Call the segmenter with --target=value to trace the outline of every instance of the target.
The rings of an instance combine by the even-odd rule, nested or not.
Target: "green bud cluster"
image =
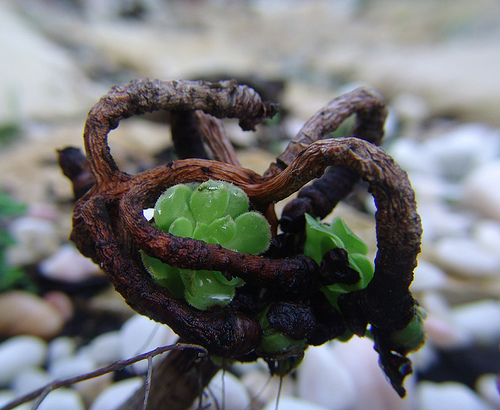
[[[269,224],[263,215],[254,211],[248,211],[250,201],[244,191],[228,182],[210,180],[202,183],[179,184],[168,188],[158,199],[155,205],[153,224],[163,231],[179,237],[189,237],[212,244],[219,244],[225,248],[246,254],[260,254],[268,248],[271,236]],[[226,279],[221,272],[215,271],[180,269],[161,262],[141,251],[142,261],[147,270],[160,285],[164,286],[176,297],[184,297],[189,304],[198,309],[203,310],[226,305],[231,301],[235,293],[235,288],[244,284],[243,280],[239,278]]]

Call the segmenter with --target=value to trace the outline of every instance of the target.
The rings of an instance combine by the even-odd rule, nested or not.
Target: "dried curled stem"
[[[393,347],[387,335],[406,326],[415,315],[415,303],[408,289],[420,248],[421,229],[413,192],[406,175],[389,156],[376,146],[382,138],[386,109],[379,95],[363,87],[334,100],[309,120],[283,153],[263,176],[241,167],[218,118],[239,118],[242,128],[251,129],[265,118],[272,117],[276,111],[276,105],[262,102],[254,90],[231,81],[219,83],[179,81],[139,80],[113,89],[92,108],[86,123],[84,135],[86,153],[95,184],[75,205],[71,238],[83,254],[102,264],[115,288],[135,310],[169,326],[186,341],[204,346],[210,354],[226,357],[254,357],[263,332],[254,314],[256,309],[233,304],[210,311],[200,311],[173,297],[150,277],[140,260],[139,249],[173,266],[186,269],[223,271],[225,275],[241,277],[251,287],[267,289],[280,304],[291,300],[290,309],[301,309],[319,294],[319,265],[301,253],[285,252],[286,257],[269,254],[264,256],[246,255],[193,239],[177,237],[158,230],[143,217],[143,209],[151,206],[165,189],[175,184],[213,179],[231,182],[246,191],[253,207],[265,213],[276,236],[278,222],[272,204],[291,195],[312,180],[319,180],[301,191],[302,195],[286,216],[303,217],[305,211],[323,217],[347,194],[359,178],[366,181],[377,205],[376,215],[378,247],[375,276],[368,287],[349,302],[360,317],[359,323],[371,323],[386,370],[401,394],[401,372],[388,363]],[[171,111],[174,146],[182,159],[132,176],[120,171],[112,158],[106,136],[123,118],[160,109]],[[323,139],[352,114],[356,114],[356,122],[348,138]],[[290,329],[290,334],[306,337],[315,333],[314,326],[307,330]],[[199,158],[191,158],[190,145]],[[318,310],[318,317],[325,316]]]

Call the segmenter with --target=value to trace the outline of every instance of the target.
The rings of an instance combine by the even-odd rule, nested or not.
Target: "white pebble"
[[[484,374],[477,379],[475,386],[475,388],[479,395],[490,404],[496,408],[500,408],[500,394],[497,386],[497,382],[498,374]]]
[[[120,337],[121,341],[120,352],[120,358],[124,360],[149,351],[161,346],[175,344],[178,339],[178,337],[168,326],[161,324],[141,315],[135,315],[128,319],[124,324],[120,330]],[[138,374],[146,373],[148,364],[146,360],[135,363],[130,367]],[[165,354],[154,357],[153,362],[154,362]]]
[[[472,217],[466,213],[457,211],[441,202],[434,201],[434,202],[421,203],[418,207],[418,211],[421,217],[423,229],[423,240],[424,244],[431,243],[442,237],[449,236],[459,236],[470,229],[474,221]]]
[[[438,383],[424,381],[419,383],[417,388],[418,408],[424,410],[441,410],[445,409],[462,410],[494,410],[491,406],[482,400],[473,390],[462,384],[454,382]]]
[[[7,405],[9,403],[17,398],[18,396],[14,391],[5,389],[1,389],[3,390],[0,390],[0,407]],[[30,403],[26,403],[24,404],[19,406],[14,409],[18,410],[31,410],[32,408],[31,404]]]
[[[420,143],[411,139],[398,139],[388,147],[388,152],[398,163],[401,167],[407,171],[413,171],[417,173],[436,175],[439,169],[433,158],[425,151]]]
[[[141,377],[135,377],[115,383],[102,392],[92,404],[89,410],[115,410],[128,400],[142,385],[143,381]]]
[[[379,357],[373,346],[373,341],[367,338],[362,338],[354,337],[346,343],[336,342],[332,342],[332,348],[339,360],[346,368],[353,377],[353,381],[356,393],[355,397],[355,401],[349,410],[362,410],[366,409],[375,410],[408,410],[412,408],[415,379],[411,376],[407,377],[405,380],[404,386],[407,391],[407,396],[406,400],[402,400],[392,387],[378,363]]]
[[[201,408],[208,410],[225,409],[244,409],[250,407],[251,401],[248,392],[238,378],[232,374],[221,370],[213,377],[208,386],[207,395],[203,395],[201,406],[199,408],[199,399],[196,400],[189,409],[194,410]]]
[[[51,256],[40,263],[39,266],[40,273],[45,277],[54,280],[74,283],[81,282],[102,272],[99,267],[90,259],[85,257],[77,250],[73,244],[64,244]]]
[[[496,160],[488,163],[474,170],[464,181],[464,195],[463,200],[464,204],[486,216],[500,221],[500,188],[498,190],[500,178],[500,160]]]
[[[306,350],[304,359],[297,371],[297,379],[298,395],[301,399],[312,402],[319,405],[327,407],[332,410],[350,409],[356,402],[358,393],[355,384],[354,377],[340,360],[338,356],[328,344],[316,347],[310,347]]]
[[[66,357],[51,363],[48,369],[49,372],[54,379],[63,379],[72,377],[80,375],[91,372],[97,368],[96,364],[90,357],[82,355],[78,355],[76,356]]]
[[[85,405],[82,399],[78,393],[74,390],[69,388],[60,388],[49,393],[41,403],[38,409],[41,410],[85,410]]]
[[[486,249],[495,254],[500,255],[500,222],[492,220],[484,220],[476,223],[473,229],[472,234],[474,239],[482,246]]]
[[[328,410],[330,407],[322,406],[318,405],[295,397],[285,397],[281,396],[279,400],[278,406],[278,410]],[[276,410],[276,400],[270,402],[265,406],[263,410]]]
[[[7,258],[10,264],[14,266],[24,265],[36,263],[54,253],[59,248],[59,240],[57,231],[54,224],[50,221],[43,219],[26,216],[16,219],[10,225],[9,229],[16,242],[16,244],[8,248],[7,253]]]
[[[11,384],[11,388],[20,396],[40,388],[52,382],[53,378],[44,370],[40,368],[29,368],[21,372],[16,376]]]
[[[75,342],[72,338],[65,336],[61,336],[52,340],[48,345],[48,360],[49,364],[58,360],[72,356],[76,350],[76,346]]]
[[[476,302],[470,303],[458,306],[451,309],[451,318],[455,326],[466,332],[477,342],[486,344],[497,343],[500,339],[500,302],[493,300],[483,300]]]
[[[5,386],[17,375],[28,368],[33,367],[38,367],[43,365],[45,361],[47,353],[47,345],[42,339],[32,336],[17,336],[11,338],[0,344],[0,362],[1,366],[0,377],[0,386]]]
[[[434,346],[445,349],[456,348],[470,346],[473,342],[471,335],[464,329],[454,323],[448,318],[446,319],[437,315],[429,313],[424,322],[424,327],[427,341],[431,343]]]
[[[447,277],[445,272],[441,269],[435,265],[422,259],[418,261],[418,264],[414,271],[414,279],[412,283],[410,288],[412,292],[420,292],[430,290],[436,290],[441,289],[446,285],[447,281]]]
[[[291,377],[284,377],[281,382],[281,390],[280,387],[280,381],[279,377],[271,377],[267,365],[266,368],[252,370],[240,377],[241,381],[253,399],[256,405],[264,406],[266,403],[275,402],[278,395],[285,396],[292,396],[295,392],[295,383]]]
[[[121,332],[115,331],[102,334],[93,339],[89,347],[90,349],[90,354],[94,361],[99,364],[106,364],[111,363],[115,361],[120,360],[120,344],[121,340],[120,333]]]
[[[440,136],[427,140],[423,145],[428,155],[434,159],[435,163],[439,165],[441,175],[455,180],[463,177],[474,168],[491,160],[499,153],[500,143],[499,134],[493,131],[489,127],[482,124],[477,124],[471,123],[458,126],[449,132]]]
[[[472,278],[480,278],[498,277],[500,274],[500,255],[495,254],[484,248],[475,240],[468,238],[463,238],[447,237],[439,240],[432,246],[432,254],[435,263],[446,271],[462,276]]]

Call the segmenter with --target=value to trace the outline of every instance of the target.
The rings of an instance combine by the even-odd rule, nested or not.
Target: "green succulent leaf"
[[[209,180],[199,185],[192,194],[190,201],[190,206],[196,220],[200,222],[209,223],[215,219],[219,218],[225,215],[225,211],[229,202],[229,191],[226,185],[219,181],[215,181]]]
[[[236,233],[233,240],[227,243],[227,248],[235,250],[242,253],[253,254],[258,254],[264,252],[269,247],[270,239],[271,239],[270,226],[264,216],[260,213],[251,211],[252,212],[246,212],[235,219]]]
[[[230,216],[234,219],[248,210],[249,206],[249,201],[248,197],[243,190],[239,188],[232,184],[226,183],[228,188],[229,196],[229,201],[225,213]]]
[[[235,287],[230,285],[223,284],[215,277],[215,273],[211,271],[203,271],[185,270],[183,269],[180,276],[186,288],[184,294],[186,301],[194,307],[201,310],[206,310],[215,306],[225,306],[231,301],[235,293]]]
[[[167,189],[158,199],[155,206],[153,225],[166,232],[179,237],[189,237],[212,244],[219,244],[229,249],[244,253],[259,254],[268,248],[270,240],[270,226],[264,216],[257,212],[248,212],[249,200],[244,191],[228,182],[210,180],[202,183],[176,185]],[[144,266],[156,281],[177,297],[183,297],[194,307],[204,310],[217,306],[224,306],[232,300],[236,288],[245,284],[241,278],[235,277],[229,280],[220,272],[210,271],[198,271],[174,268],[140,251]]]
[[[184,285],[180,277],[180,270],[177,268],[161,262],[159,259],[151,257],[141,250],[140,252],[143,264],[156,282],[165,287],[166,287],[173,296],[179,298],[184,296]]]
[[[341,218],[337,217],[332,222],[330,226],[330,231],[338,237],[341,238],[346,250],[350,253],[356,253],[364,255],[368,254],[368,247],[359,237],[355,235],[352,231],[345,223]]]
[[[168,230],[170,234],[181,237],[192,237],[194,230],[194,223],[192,220],[185,217],[179,217],[172,222]]]
[[[223,246],[228,243],[235,237],[236,233],[236,223],[230,215],[226,215],[213,221],[208,227],[207,231],[208,235],[213,237],[217,239],[219,243]]]
[[[192,193],[192,186],[189,184],[180,184],[168,188],[158,199],[155,205],[154,212],[154,220],[159,229],[168,232],[170,226],[174,220],[180,217],[186,217],[187,219],[194,220],[189,204]]]

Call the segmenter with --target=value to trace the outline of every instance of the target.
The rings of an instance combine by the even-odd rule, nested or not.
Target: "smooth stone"
[[[439,239],[434,243],[431,250],[433,261],[441,268],[450,273],[470,278],[489,278],[498,277],[500,270],[500,255],[495,254],[484,248],[476,241],[470,238],[450,237]]]
[[[175,344],[179,337],[167,326],[154,321],[144,316],[136,314],[126,321],[120,330],[120,359],[125,360],[146,352],[153,350],[158,347]],[[130,366],[136,374],[142,374],[146,373],[148,365],[147,360],[143,360]],[[153,358],[153,363],[164,355],[169,353],[167,352]]]
[[[101,393],[106,389],[113,384],[114,372],[110,372],[98,377],[92,378],[75,384],[71,387],[78,392],[86,404],[89,405],[94,402]]]
[[[500,256],[500,222],[493,220],[481,220],[476,223],[473,228],[472,233],[472,237],[481,245],[486,249]]]
[[[402,400],[392,387],[378,363],[379,357],[373,346],[373,341],[367,338],[362,338],[354,337],[346,343],[336,342],[332,342],[332,349],[341,364],[343,364],[352,377],[354,388],[356,393],[354,403],[349,407],[349,410],[362,410],[366,409],[375,410],[383,410],[387,409],[396,410],[410,410],[414,402],[414,393],[415,381],[414,377],[410,376],[405,379],[404,386],[407,392],[406,400]],[[323,375],[317,374],[316,379],[320,378]],[[338,408],[333,406],[328,405],[329,408]]]
[[[18,396],[23,395],[40,388],[50,383],[54,380],[44,369],[37,367],[32,368],[28,368],[16,375],[10,386],[12,390],[14,390]]]
[[[455,382],[433,383],[434,382],[423,381],[418,384],[417,391],[417,401],[419,409],[432,410],[452,409],[455,410],[493,410],[493,407],[480,398],[475,392],[463,384]]]
[[[207,395],[203,395],[201,406],[198,399],[191,405],[190,410],[194,410],[201,408],[208,410],[227,409],[243,409],[251,407],[251,400],[249,394],[239,379],[231,373],[220,370],[209,383],[207,391]]]
[[[40,410],[85,410],[86,408],[82,398],[80,396],[74,389],[66,388],[60,388],[49,393],[40,404],[38,408]]]
[[[434,346],[439,348],[446,349],[465,347],[471,345],[473,341],[471,335],[464,329],[452,322],[449,317],[445,318],[429,313],[424,322],[424,327],[426,338],[426,340]]]
[[[463,203],[485,216],[500,221],[500,190],[498,186],[500,179],[500,160],[496,160],[479,167],[470,173],[464,182]]]
[[[4,28],[0,34],[0,60],[10,62],[2,66],[2,75],[0,79],[0,89],[5,90],[0,99],[0,121],[12,121],[13,115],[21,121],[30,119],[49,120],[67,118],[84,115],[101,94],[101,90],[91,83],[64,47],[59,46],[47,38],[32,17],[24,14],[17,9],[15,3],[7,2],[1,2],[0,19],[0,25]]]
[[[474,220],[472,216],[464,212],[460,212],[440,201],[435,201],[431,202],[420,202],[418,206],[418,211],[421,218],[423,230],[423,241],[424,249],[427,244],[432,244],[439,239],[445,237],[455,237],[460,236],[472,227]]]
[[[456,327],[461,329],[466,332],[477,342],[487,344],[496,344],[500,339],[500,303],[496,300],[483,300],[476,302],[470,303],[457,306],[451,309],[451,317],[452,321]]]
[[[43,299],[52,306],[60,313],[63,318],[65,322],[70,320],[74,314],[74,306],[72,301],[70,297],[66,293],[59,291],[51,291],[43,294]]]
[[[396,140],[390,144],[387,150],[388,152],[397,162],[403,169],[410,173],[433,175],[437,175],[439,170],[438,165],[434,162],[432,157],[424,150],[421,143],[415,140],[407,138],[402,138]]]
[[[423,122],[429,118],[430,110],[426,101],[422,98],[414,93],[402,92],[394,97],[390,103],[391,108],[395,111],[401,120],[406,123],[406,126],[415,127],[419,127]]]
[[[290,377],[283,377],[281,388],[280,390],[280,381],[279,377],[272,377],[267,368],[253,369],[240,377],[241,381],[257,405],[262,406],[266,405],[266,403],[275,402],[279,393],[282,396],[293,396],[295,392],[295,381]]]
[[[9,230],[13,237],[16,243],[7,249],[6,256],[9,263],[13,266],[27,265],[36,263],[56,252],[60,244],[59,237],[55,224],[51,221],[44,219],[27,216],[15,219],[9,226]]]
[[[6,405],[17,398],[18,396],[14,391],[5,389],[1,389],[0,392],[0,406],[4,406]],[[32,405],[30,403],[26,403],[14,408],[17,410],[30,410],[32,409]]]
[[[142,386],[143,380],[139,377],[134,377],[113,384],[102,392],[92,404],[88,410],[114,410],[120,407],[124,403]]]
[[[48,371],[54,379],[64,379],[73,377],[88,373],[94,371],[97,367],[96,363],[87,355],[77,355],[59,359],[51,363],[49,366]]]
[[[0,295],[0,335],[7,336],[14,336],[24,334],[36,336],[47,339],[49,339],[59,334],[63,327],[65,322],[63,317],[60,312],[42,298],[34,294],[23,291],[10,291]]]
[[[426,205],[434,205],[439,204],[444,208],[443,201],[458,201],[462,196],[462,189],[460,184],[448,181],[441,177],[435,173],[431,174],[425,172],[409,171],[408,174],[413,190],[415,191],[417,203]]]
[[[475,168],[494,159],[496,155],[500,153],[500,134],[497,132],[493,132],[491,128],[486,125],[477,123],[467,123],[458,126],[447,133],[427,140],[423,145],[423,147],[434,161],[440,167],[440,174],[453,180],[458,180],[464,177]]]
[[[496,408],[500,408],[500,393],[497,386],[497,382],[498,374],[484,374],[478,378],[475,384],[475,389],[481,397],[485,400],[491,405]]]
[[[104,364],[108,364],[120,360],[120,345],[121,341],[120,332],[115,331],[102,334],[94,338],[89,346],[90,352],[89,352],[93,360],[99,365]]]
[[[417,266],[414,271],[414,279],[410,286],[410,290],[417,293],[429,290],[434,290],[441,289],[446,286],[447,282],[447,277],[445,272],[441,269],[435,265],[422,259],[420,259]]]
[[[17,336],[9,339],[0,344],[0,361],[1,365],[0,378],[0,386],[5,386],[17,375],[28,368],[35,367],[39,367],[44,364],[47,354],[47,345],[45,341],[40,338],[33,336]]]
[[[333,410],[351,409],[356,404],[358,392],[356,388],[355,377],[341,361],[338,355],[330,345],[324,345],[316,347],[309,347],[305,353],[304,359],[297,371],[297,386],[299,398]]]
[[[56,338],[49,342],[48,347],[48,358],[47,360],[49,364],[72,356],[75,352],[76,348],[76,344],[74,340],[70,337],[66,336],[61,336]]]
[[[295,397],[280,397],[278,404],[275,400],[269,402],[262,410],[273,410],[277,409],[282,410],[328,410],[328,407],[318,405]]]
[[[76,248],[73,244],[64,244],[52,255],[48,258],[42,261],[39,265],[40,274],[49,279],[59,281],[74,283],[78,283],[97,275],[103,275],[100,267],[94,263],[91,259],[84,257]]]

